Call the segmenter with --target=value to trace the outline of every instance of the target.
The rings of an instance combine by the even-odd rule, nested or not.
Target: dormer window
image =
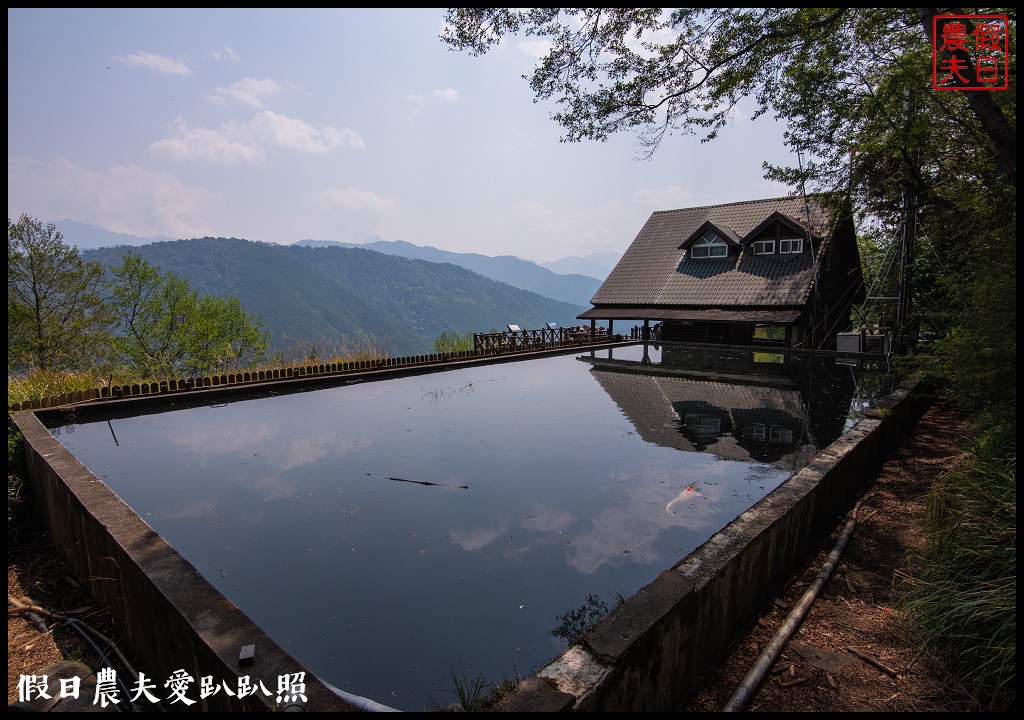
[[[775,239],[767,239],[765,240],[758,240],[753,243],[753,251],[755,255],[767,255],[774,254],[775,250]]]
[[[797,237],[791,237],[789,238],[781,238],[779,241],[779,254],[798,254],[803,252],[803,238]]]
[[[709,230],[698,240],[690,247],[690,256],[696,259],[717,258],[723,258],[727,256],[728,252],[726,241],[713,231]]]

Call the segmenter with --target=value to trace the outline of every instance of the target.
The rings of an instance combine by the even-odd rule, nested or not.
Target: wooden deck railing
[[[589,328],[548,328],[533,330],[521,330],[490,333],[474,333],[474,354],[495,354],[587,344],[595,341],[608,339],[606,328],[597,328],[593,334]]]

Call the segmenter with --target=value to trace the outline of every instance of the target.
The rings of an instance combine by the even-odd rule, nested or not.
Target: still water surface
[[[791,475],[847,428],[870,399],[853,371],[827,360],[791,360],[781,365],[752,363],[751,356],[638,345],[390,379],[116,419],[98,419],[51,428],[56,437],[217,587],[311,672],[339,688],[400,710],[418,711],[455,701],[453,675],[495,682],[532,673],[562,651],[585,623],[653,580]]]

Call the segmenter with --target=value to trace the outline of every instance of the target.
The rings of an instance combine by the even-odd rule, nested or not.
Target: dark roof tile
[[[782,198],[654,212],[591,301],[596,305],[682,305],[694,307],[767,306],[802,306],[808,298],[814,276],[811,255],[806,253],[787,258],[754,256],[747,251],[721,260],[681,260],[680,246],[707,221],[731,230],[742,240],[776,211],[802,227],[807,227],[809,216],[811,232],[817,237],[827,237],[827,216],[815,201],[787,197]]]

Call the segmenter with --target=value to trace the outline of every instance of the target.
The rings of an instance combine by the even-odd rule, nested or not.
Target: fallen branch
[[[894,670],[888,667],[879,661],[860,651],[848,646],[847,650],[859,658],[886,674],[893,678],[898,678],[898,673]]]

